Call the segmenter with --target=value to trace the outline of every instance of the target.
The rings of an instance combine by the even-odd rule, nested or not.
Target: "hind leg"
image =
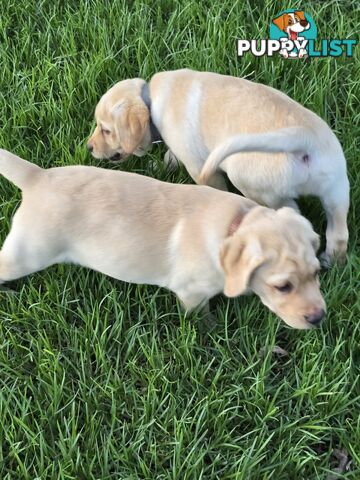
[[[326,240],[326,249],[321,258],[324,265],[329,266],[335,258],[341,262],[345,262],[348,240],[347,216],[349,207],[349,184],[346,176],[342,181],[337,181],[336,185],[332,185],[333,188],[327,190],[326,194],[321,197],[321,201],[325,210],[327,219]]]
[[[54,258],[49,250],[48,246],[37,236],[35,231],[25,232],[15,215],[11,230],[6,239],[0,252],[0,284],[9,281],[23,277],[31,273],[41,270],[54,263]]]
[[[228,191],[226,181],[223,173],[219,172],[215,172],[207,181],[206,185],[224,191]],[[200,180],[201,168],[197,165],[188,165],[186,167],[189,174],[192,178],[196,184],[201,184]]]
[[[227,191],[228,191],[227,185],[226,182],[224,175],[220,172],[215,172],[207,181],[206,185],[220,190]],[[195,173],[188,170],[190,174],[194,181],[198,184],[200,184],[200,172]]]
[[[248,198],[250,198],[260,204],[276,210],[285,207],[293,208],[296,212],[301,213],[299,207],[297,203],[294,199],[281,197],[274,194],[254,192],[254,193],[246,191],[242,193]]]
[[[278,198],[273,201],[267,202],[265,202],[268,207],[276,209],[276,210],[283,207],[287,207],[291,208],[297,212],[297,213],[301,213],[299,207],[297,203],[294,199],[288,198]]]
[[[282,203],[281,204],[280,208],[283,207],[287,207],[291,208],[297,212],[297,213],[301,213],[299,207],[297,203],[294,199],[284,199]]]

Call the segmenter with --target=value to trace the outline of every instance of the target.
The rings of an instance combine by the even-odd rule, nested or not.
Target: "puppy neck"
[[[159,131],[153,122],[151,112],[151,100],[150,95],[149,86],[147,82],[145,82],[141,90],[141,97],[148,109],[149,110],[150,124],[151,141],[152,143],[161,142],[163,141]]]

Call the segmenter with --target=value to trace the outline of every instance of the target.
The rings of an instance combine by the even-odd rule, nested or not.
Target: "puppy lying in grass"
[[[127,282],[159,285],[175,292],[187,310],[205,305],[211,297],[221,292],[231,298],[249,291],[255,292],[267,306],[292,327],[304,329],[319,324],[325,313],[325,304],[320,291],[317,276],[319,264],[316,254],[319,244],[318,237],[307,220],[290,208],[275,210],[263,207],[243,197],[204,186],[170,184],[140,175],[84,166],[73,166],[43,169],[4,150],[0,150],[0,173],[23,190],[22,204],[14,215],[11,228],[0,253],[0,282],[10,281],[60,262],[77,263]]]
[[[206,72],[199,72],[186,69],[157,73],[148,84],[142,79],[125,80],[116,84],[100,99],[95,112],[97,125],[88,143],[88,148],[96,158],[108,158],[115,155],[124,158],[130,154],[141,155],[150,147],[152,142],[161,137],[170,149],[164,160],[174,164],[177,158],[183,164],[196,183],[206,184],[225,190],[224,171],[232,183],[248,198],[272,208],[290,206],[297,209],[296,198],[303,195],[314,195],[320,199],[327,215],[326,250],[322,256],[323,264],[329,264],[335,257],[345,261],[348,239],[347,216],[349,204],[349,184],[347,176],[345,159],[341,146],[334,133],[320,117],[275,89],[243,79]]]

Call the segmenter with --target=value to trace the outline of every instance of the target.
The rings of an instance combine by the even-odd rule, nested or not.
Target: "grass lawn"
[[[78,266],[59,265],[8,285],[14,292],[0,292],[0,480],[47,479],[251,480],[360,479],[360,426],[359,217],[360,197],[359,124],[360,46],[356,47],[354,58],[325,58],[308,61],[247,57],[236,59],[236,38],[267,38],[270,20],[286,7],[301,7],[315,18],[320,38],[357,38],[360,28],[359,4],[354,0],[296,3],[235,1],[87,1],[2,1],[0,20],[0,145],[44,167],[83,164],[129,170],[175,182],[191,182],[185,169],[168,173],[162,162],[165,146],[156,147],[150,155],[119,165],[93,160],[84,147],[93,125],[93,113],[97,100],[116,80],[138,76],[149,79],[156,71],[187,67],[245,77],[280,89],[327,120],[342,143],[348,163],[351,186],[350,243],[347,265],[321,273],[321,280],[329,315],[320,331],[293,331],[266,309],[255,296],[230,301],[220,296],[211,302],[219,321],[212,330],[195,314],[185,317],[175,297],[163,289],[125,284]],[[1,242],[6,237],[12,215],[21,199],[19,190],[1,178]],[[324,240],[325,218],[317,201],[307,198],[300,205]],[[351,462],[348,471],[330,476],[340,464],[333,451],[343,450]],[[289,353],[282,356],[271,351],[277,345]]]

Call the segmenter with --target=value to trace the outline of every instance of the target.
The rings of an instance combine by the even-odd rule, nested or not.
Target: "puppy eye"
[[[293,289],[293,285],[289,282],[287,282],[280,286],[275,286],[275,287],[279,292],[284,293],[290,293]]]
[[[292,25],[293,21],[292,23],[292,19],[289,19],[288,22],[289,25]]]
[[[102,128],[102,133],[105,135],[109,135],[111,133],[110,130]]]

